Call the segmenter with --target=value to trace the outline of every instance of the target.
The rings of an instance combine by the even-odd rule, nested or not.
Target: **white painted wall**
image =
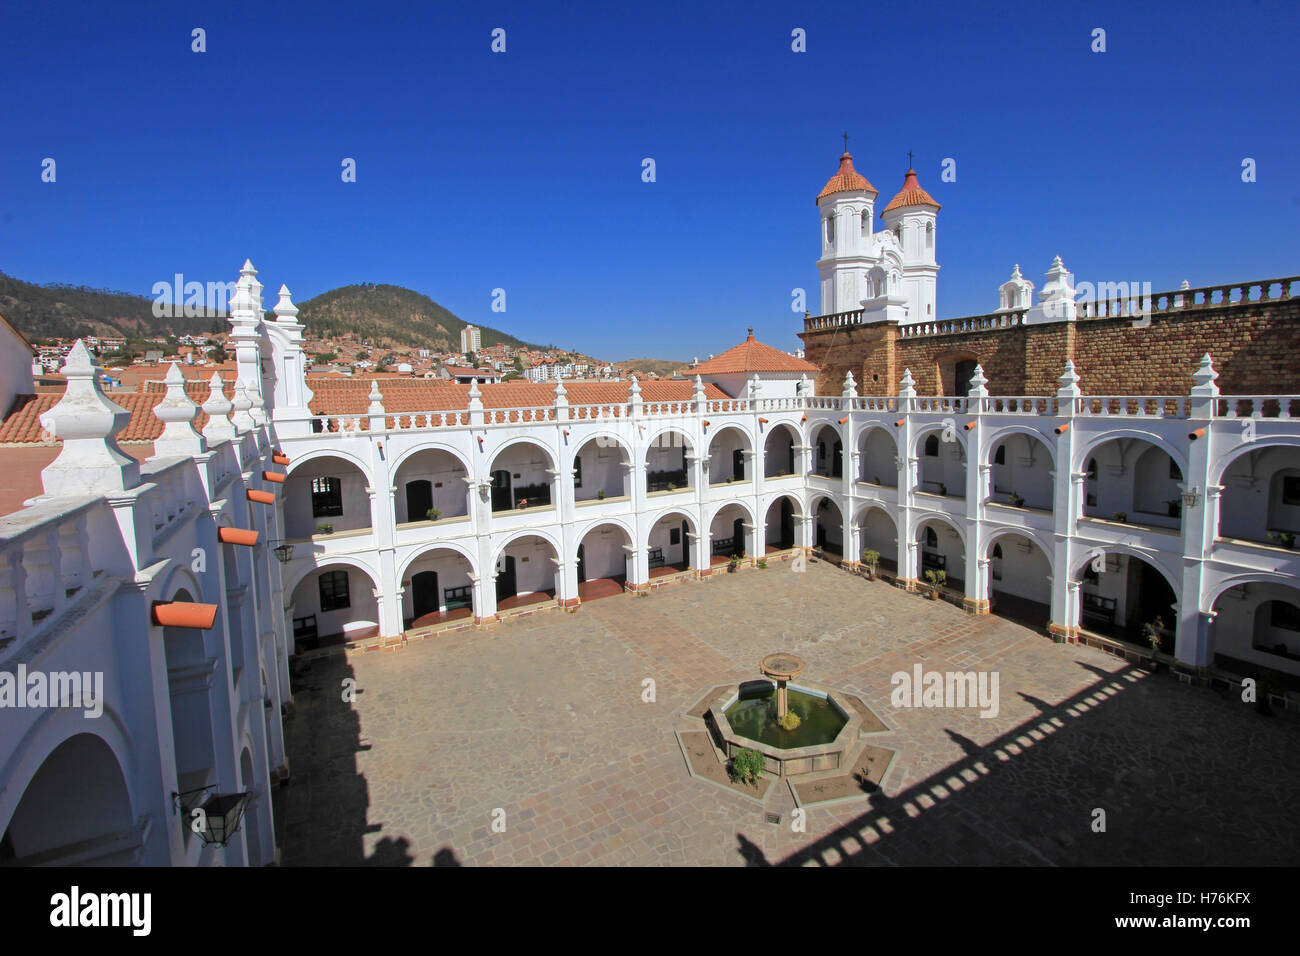
[[[517,594],[521,596],[540,591],[547,591],[555,589],[556,568],[552,559],[555,555],[552,547],[542,538],[530,535],[512,541],[505,549],[504,554],[515,557]]]
[[[989,575],[992,590],[1016,596],[1050,605],[1051,590],[1050,581],[1050,563],[1039,547],[1022,535],[1005,534],[998,537],[989,548]],[[1001,559],[994,557],[994,547],[1000,547]]]
[[[286,539],[302,539],[315,534],[317,525],[326,524],[332,525],[335,533],[371,527],[371,507],[366,478],[352,463],[340,458],[323,457],[310,460],[295,468],[286,481],[283,505]],[[325,476],[339,477],[341,484],[342,516],[313,517],[312,479]]]
[[[24,340],[4,321],[0,321],[0,418],[7,413],[16,395],[31,394],[35,391],[32,370],[33,353]]]
[[[883,428],[870,428],[859,436],[859,445],[860,451],[858,480],[872,483],[887,487],[897,487],[898,470],[895,460],[897,447],[892,435]]]
[[[294,588],[292,600],[294,618],[316,615],[317,634],[323,637],[365,627],[378,625],[378,608],[374,593],[375,585],[363,571],[343,565],[329,565],[312,572]],[[347,571],[350,607],[329,612],[321,612],[320,607],[319,575],[323,573],[336,570]]]
[[[418,573],[430,571],[436,572],[438,576],[439,602],[439,611],[445,611],[445,589],[471,585],[469,564],[462,555],[449,549],[438,549],[421,556],[411,563],[403,574],[402,586],[404,590],[402,600],[403,620],[414,618],[414,609],[411,583],[411,578]]]
[[[1219,534],[1224,537],[1267,543],[1272,543],[1267,534],[1282,531],[1300,534],[1300,504],[1286,504],[1284,498],[1284,480],[1287,476],[1300,478],[1300,448],[1273,446],[1244,454],[1230,464],[1222,482],[1224,489],[1219,500],[1220,515]]]
[[[709,429],[712,433],[709,446],[709,482],[713,484],[724,482],[733,475],[733,464],[734,450],[748,448],[746,436],[736,428],[725,428],[720,430]],[[744,480],[752,479],[753,460],[745,463]]]
[[[588,581],[598,578],[626,578],[628,571],[627,553],[624,546],[628,543],[626,535],[618,526],[606,524],[590,530],[582,540],[585,576]]]
[[[1025,507],[1051,510],[1053,497],[1052,458],[1047,448],[1039,440],[1023,434],[1013,434],[1002,440],[989,451],[992,464],[992,501],[1006,502],[1010,493],[1014,492],[1025,498]],[[1002,464],[996,464],[996,453],[999,445],[1004,449]]]
[[[1252,583],[1245,586],[1232,588],[1222,594],[1216,604],[1217,615],[1211,626],[1212,652],[1300,676],[1300,661],[1265,650],[1283,644],[1290,656],[1300,655],[1300,632],[1273,626],[1270,602],[1280,600],[1300,607],[1300,589],[1269,583]]]
[[[575,457],[581,461],[581,486],[575,476],[574,497],[576,501],[597,499],[603,490],[606,499],[630,494],[631,470],[623,463],[631,461],[622,445],[603,446],[597,439],[584,444]]]
[[[402,462],[393,481],[397,491],[394,501],[396,523],[428,520],[426,514],[408,515],[406,485],[412,481],[421,479],[430,481],[433,506],[441,512],[441,519],[468,515],[468,496],[470,492],[464,480],[466,473],[462,464],[448,452],[430,450],[415,453]]]

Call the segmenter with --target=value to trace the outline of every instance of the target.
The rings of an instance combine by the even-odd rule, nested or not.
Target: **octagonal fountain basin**
[[[764,754],[767,771],[778,776],[793,776],[849,766],[849,751],[857,742],[862,720],[856,711],[837,702],[834,697],[834,691],[808,684],[789,683],[786,688],[789,710],[800,716],[800,726],[789,732],[776,724],[778,687],[772,681],[751,681],[714,700],[707,715],[707,721],[715,736],[715,741],[730,760],[742,749],[752,749]]]

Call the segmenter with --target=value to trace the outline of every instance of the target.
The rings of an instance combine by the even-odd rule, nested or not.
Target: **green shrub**
[[[746,748],[739,751],[732,759],[730,767],[730,774],[733,780],[750,785],[756,785],[765,768],[765,758],[761,753],[755,750]]]
[[[865,549],[862,553],[862,563],[874,568],[878,565],[880,558],[880,554],[877,550]]]
[[[946,571],[942,570],[931,569],[925,571],[924,577],[930,584],[936,590],[946,583]]]
[[[798,728],[801,724],[801,720],[797,713],[793,711],[788,711],[785,715],[778,720],[778,724],[786,731],[792,731]]]

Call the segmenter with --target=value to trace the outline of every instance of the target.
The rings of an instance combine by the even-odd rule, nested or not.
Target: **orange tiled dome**
[[[901,190],[882,211],[881,215],[882,219],[884,214],[895,209],[910,206],[930,206],[938,210],[940,206],[919,184],[914,169],[909,169],[906,174],[905,181]]]
[[[877,192],[870,182],[853,168],[851,154],[846,151],[841,157],[839,170],[830,179],[817,197],[818,201],[831,194],[844,191],[863,190],[873,193]]]

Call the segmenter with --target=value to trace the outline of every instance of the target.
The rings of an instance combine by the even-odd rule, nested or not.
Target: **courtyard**
[[[968,615],[959,609],[813,561],[799,574],[787,562],[674,584],[642,597],[623,594],[585,603],[575,614],[555,610],[412,643],[395,651],[325,655],[292,662],[296,712],[285,724],[292,781],[273,793],[285,865],[757,865],[929,864],[1086,865],[1293,865],[1300,860],[1300,837],[1290,802],[1300,786],[1295,755],[1300,726],[1292,717],[1265,717],[1237,697],[1188,686],[1092,648],[1060,644],[1000,617]],[[835,802],[805,802],[802,821],[785,780],[767,787],[763,801],[691,774],[678,735],[705,727],[687,713],[716,686],[758,678],[758,660],[779,649],[806,660],[805,679],[854,694],[886,724],[870,743],[894,753],[880,786]],[[979,707],[892,707],[891,674],[924,670],[997,672],[1000,692],[996,716],[981,716]]]

